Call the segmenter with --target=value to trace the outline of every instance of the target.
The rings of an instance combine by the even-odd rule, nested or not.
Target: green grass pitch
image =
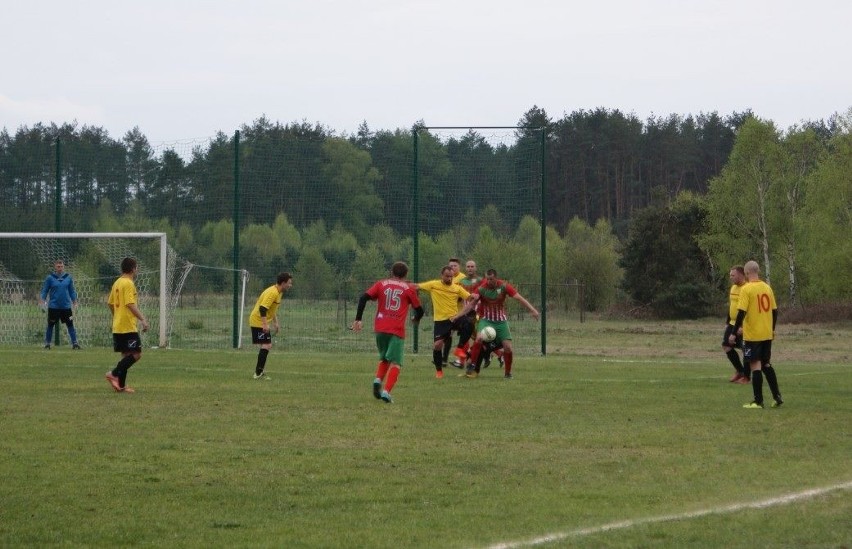
[[[136,394],[115,394],[103,378],[118,356],[106,349],[0,348],[0,444],[0,546],[7,547],[460,547],[846,547],[852,544],[852,373],[848,327],[789,328],[776,343],[776,367],[786,403],[779,409],[745,410],[740,407],[751,399],[751,387],[727,383],[732,370],[717,346],[722,333],[716,323],[651,326],[600,323],[563,336],[566,352],[544,356],[516,356],[515,380],[505,381],[495,361],[476,381],[458,377],[451,367],[443,380],[435,380],[429,352],[409,353],[390,405],[371,397],[374,354],[288,352],[286,338],[271,352],[267,367],[271,381],[252,380],[255,350],[204,352],[148,349],[128,377]]]

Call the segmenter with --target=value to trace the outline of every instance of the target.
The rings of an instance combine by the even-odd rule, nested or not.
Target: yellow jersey
[[[738,310],[745,311],[745,317],[743,323],[743,340],[753,342],[772,340],[774,336],[773,329],[773,311],[777,309],[776,301],[771,287],[761,280],[745,283],[741,289],[738,304]]]
[[[429,293],[432,300],[434,319],[436,321],[448,320],[457,314],[459,310],[459,300],[466,300],[471,294],[460,285],[455,283],[447,285],[443,283],[441,279],[437,279],[418,284],[418,289]]]
[[[733,284],[730,289],[729,294],[729,308],[728,323],[733,326],[735,324],[738,311],[739,298],[742,285]]]
[[[112,332],[116,334],[122,334],[138,332],[136,317],[127,306],[131,304],[136,305],[137,301],[137,292],[134,281],[131,277],[122,275],[114,283],[111,289],[108,299],[108,304],[112,306],[113,312]]]
[[[279,290],[277,285],[272,285],[263,291],[259,297],[250,315],[249,322],[251,327],[259,328],[263,327],[262,319],[260,313],[260,306],[267,308],[266,317],[268,323],[273,321],[276,317],[277,310],[281,303],[283,294]]]

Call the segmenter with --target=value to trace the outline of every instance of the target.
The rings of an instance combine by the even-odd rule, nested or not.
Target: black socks
[[[727,357],[737,371],[738,372],[746,377],[749,377],[748,373],[741,361],[738,353],[734,348],[726,352]]]
[[[258,356],[255,374],[259,376],[263,373],[268,354],[270,350],[261,348],[259,351]]]

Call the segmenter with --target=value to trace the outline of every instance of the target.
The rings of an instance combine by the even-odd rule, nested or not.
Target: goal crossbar
[[[159,297],[160,301],[159,314],[159,331],[158,338],[160,347],[165,347],[167,343],[168,332],[167,321],[168,307],[164,305],[168,302],[167,279],[167,252],[168,248],[166,233],[156,232],[123,233],[105,232],[96,233],[80,232],[61,232],[51,233],[19,232],[7,233],[0,233],[0,238],[12,238],[19,239],[24,238],[67,239],[100,238],[120,238],[159,239],[160,249],[160,280]]]

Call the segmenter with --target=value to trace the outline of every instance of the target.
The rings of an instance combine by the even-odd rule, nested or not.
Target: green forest
[[[39,124],[0,133],[0,232],[75,232],[164,231],[180,256],[198,264],[233,267],[235,234],[239,234],[238,267],[248,269],[258,281],[270,281],[279,270],[290,270],[307,281],[298,288],[308,298],[331,298],[342,280],[364,282],[384,275],[392,260],[413,260],[416,238],[421,279],[434,278],[449,256],[473,257],[483,269],[493,266],[513,283],[538,282],[541,263],[546,259],[548,286],[578,281],[585,286],[584,308],[593,311],[626,304],[662,317],[697,317],[721,310],[729,266],[757,259],[784,307],[849,302],[852,291],[852,112],[783,129],[750,113],[655,117],[643,121],[617,110],[576,111],[556,119],[534,106],[510,129],[469,128],[456,131],[433,130],[420,123],[409,129],[373,130],[364,122],[355,135],[339,135],[318,123],[282,123],[260,118],[234,132],[187,143],[153,144],[135,127],[118,140],[101,128],[75,124]],[[44,265],[29,265],[19,254],[0,251],[0,263],[22,276],[43,277]],[[546,258],[541,258],[540,235],[546,235]]]

